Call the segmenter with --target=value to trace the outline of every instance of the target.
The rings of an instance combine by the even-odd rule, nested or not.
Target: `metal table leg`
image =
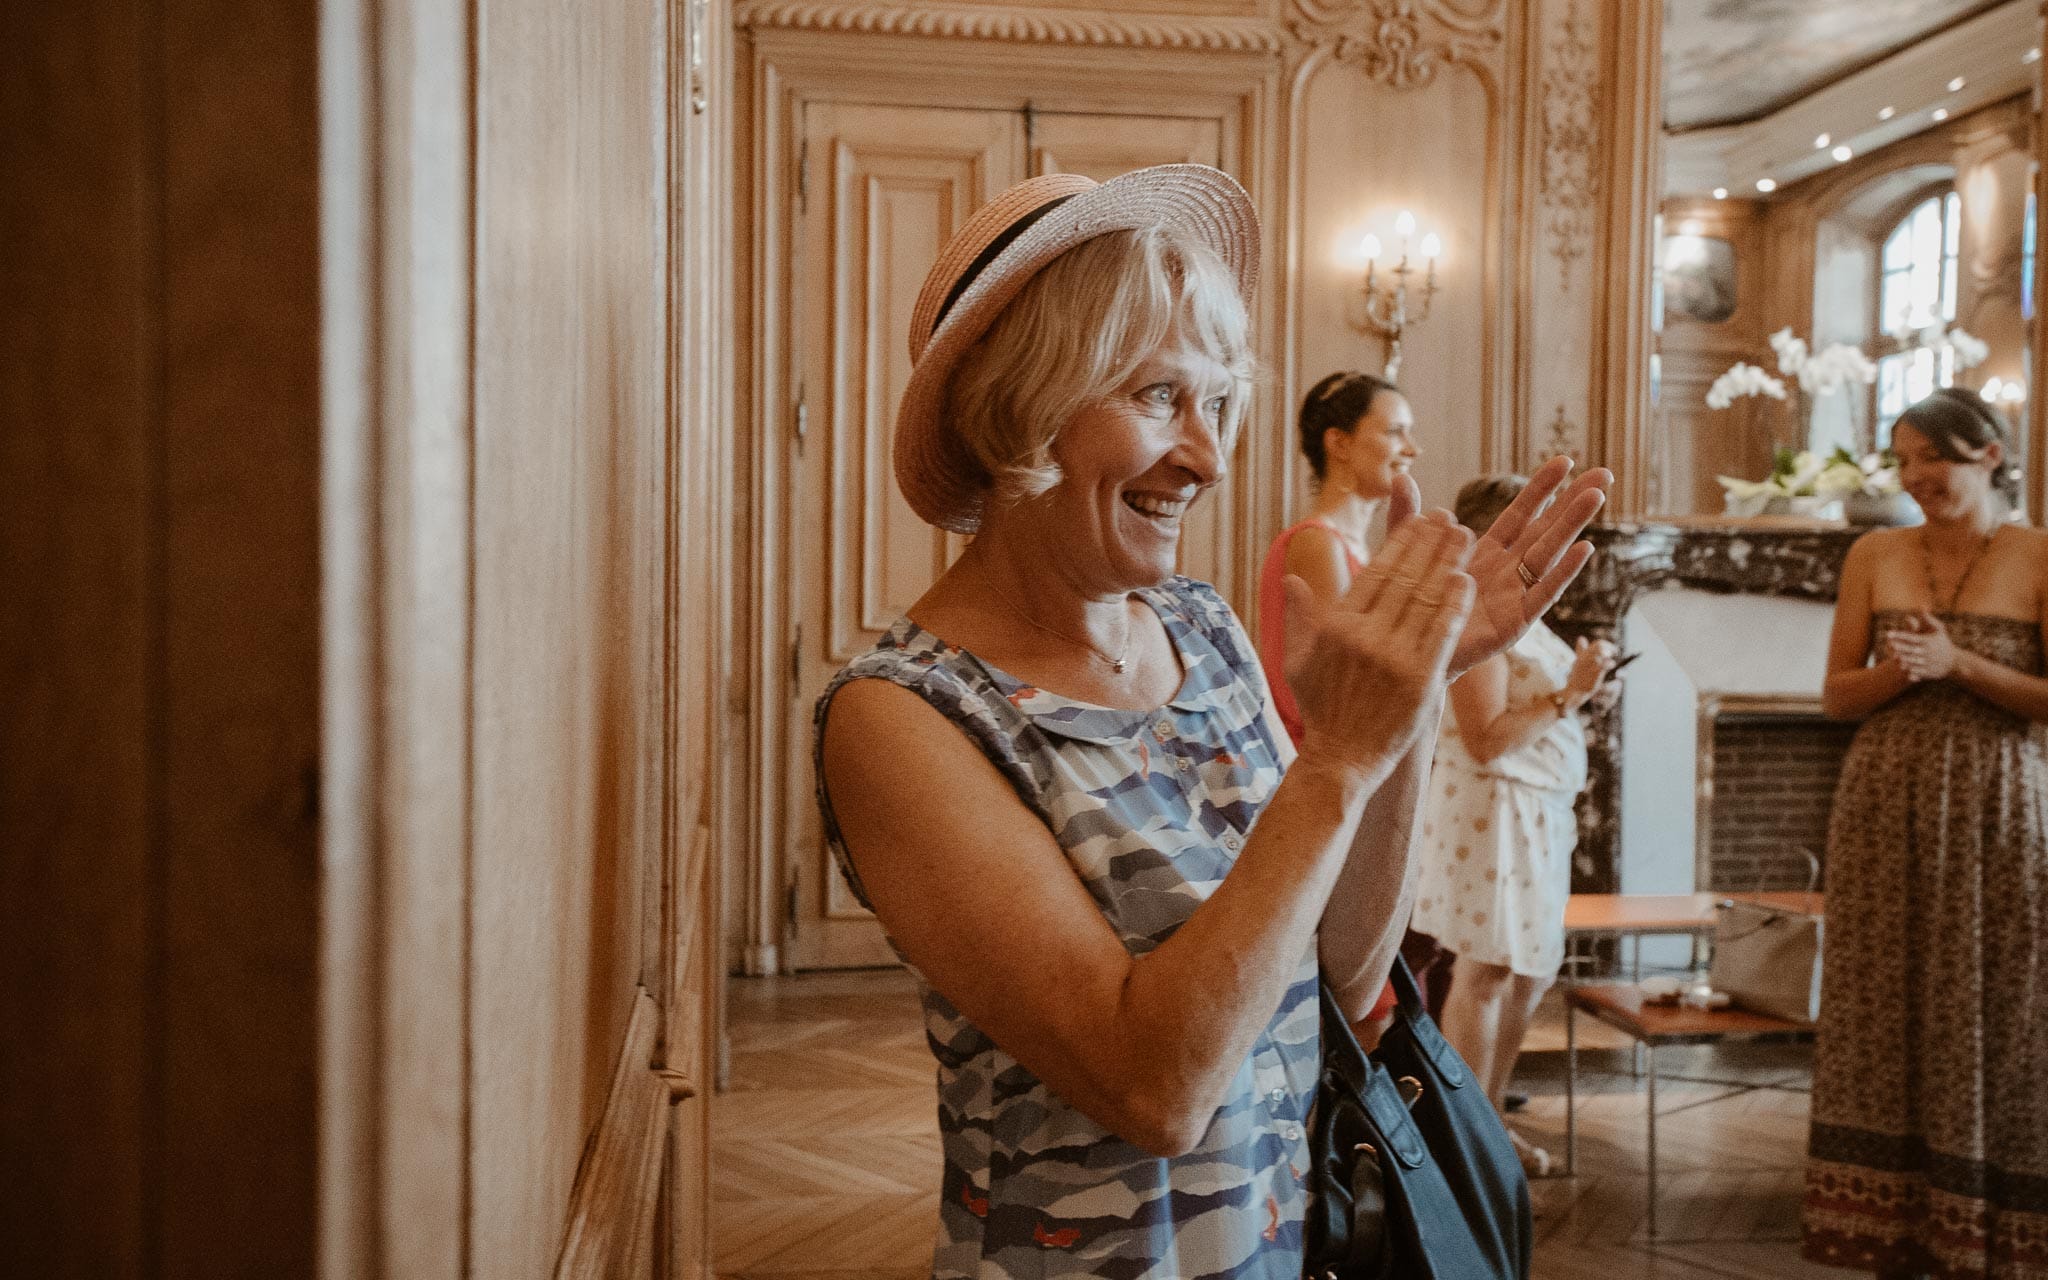
[[[1658,1194],[1656,1133],[1657,1119],[1656,1085],[1657,1081],[1655,1047],[1650,1045],[1647,1050],[1647,1136],[1648,1174],[1648,1238],[1654,1240],[1657,1236],[1657,1208]]]
[[[1642,962],[1641,949],[1644,935],[1636,934],[1631,936],[1631,981],[1640,989],[1641,982]],[[1640,1042],[1633,1042],[1630,1051],[1631,1073],[1634,1078],[1642,1078],[1644,1070],[1644,1049]]]
[[[1565,1172],[1567,1176],[1575,1175],[1576,1144],[1575,1102],[1576,1066],[1575,1007],[1568,988],[1565,1002],[1567,1022],[1567,1127],[1565,1161]]]

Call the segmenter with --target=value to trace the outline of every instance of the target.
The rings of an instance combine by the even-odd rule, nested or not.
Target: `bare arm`
[[[1977,695],[2011,712],[2037,722],[2048,721],[2048,677],[2030,675],[1966,649],[1958,649],[1953,675],[1956,680]],[[2043,626],[2048,629],[2048,619],[2044,619]]]
[[[1872,585],[1877,534],[1861,537],[1852,547],[1844,563],[1833,622],[1822,700],[1824,714],[1834,719],[1861,719],[1906,691],[1912,685],[1896,658],[1866,666],[1871,651]]]
[[[1449,697],[1456,716],[1459,737],[1473,758],[1483,764],[1538,739],[1557,721],[1557,712],[1548,699],[1513,707],[1508,702],[1509,671],[1505,654],[1492,656],[1462,675],[1450,686]]]
[[[1424,706],[1441,697],[1443,667],[1470,600],[1471,582],[1458,571],[1469,546],[1463,532],[1431,520],[1389,541],[1386,571],[1361,575],[1360,587],[1316,627],[1309,659],[1296,683],[1309,727],[1308,737],[1224,881],[1168,941],[1142,957],[1131,956],[1071,868],[1055,838],[965,737],[913,693],[881,682],[855,681],[835,698],[825,726],[824,774],[840,830],[878,916],[911,963],[965,1016],[1087,1116],[1156,1155],[1183,1153],[1199,1140],[1308,948],[1370,796],[1409,754]],[[1383,590],[1395,569],[1406,573],[1402,591]]]
[[[1428,718],[1412,749],[1369,800],[1323,914],[1318,933],[1318,961],[1347,1019],[1358,1024],[1370,1011],[1387,978],[1412,911],[1418,862],[1413,856],[1416,833],[1438,733],[1439,713]]]

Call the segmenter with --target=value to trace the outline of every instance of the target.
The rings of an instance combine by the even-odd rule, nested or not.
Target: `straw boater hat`
[[[893,461],[899,485],[915,513],[928,523],[964,534],[978,530],[989,476],[946,419],[946,387],[958,362],[1035,273],[1071,248],[1105,233],[1162,226],[1187,233],[1214,249],[1236,279],[1241,296],[1250,300],[1257,277],[1259,232],[1256,214],[1242,186],[1222,171],[1193,163],[1139,169],[1099,184],[1078,174],[1044,174],[1010,188],[970,217],[943,250],[927,277],[914,307],[909,338],[912,370],[897,416]]]

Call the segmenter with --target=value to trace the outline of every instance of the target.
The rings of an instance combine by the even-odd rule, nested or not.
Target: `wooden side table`
[[[1811,1042],[1814,1033],[1811,1026],[1735,1008],[1696,1010],[1673,1004],[1646,1004],[1638,987],[1627,982],[1568,985],[1564,993],[1567,1018],[1567,1099],[1566,1174],[1576,1172],[1576,1013],[1581,1010],[1628,1036],[1646,1052],[1647,1070],[1648,1237],[1657,1236],[1657,1086],[1656,1049],[1668,1045],[1694,1045],[1736,1040]],[[1777,1085],[1737,1085],[1737,1093]]]

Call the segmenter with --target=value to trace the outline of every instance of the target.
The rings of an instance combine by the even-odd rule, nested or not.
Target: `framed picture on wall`
[[[1736,262],[1732,243],[1725,239],[1698,235],[1681,234],[1665,237],[1661,281],[1665,318],[1681,317],[1700,323],[1722,323],[1736,312]]]

